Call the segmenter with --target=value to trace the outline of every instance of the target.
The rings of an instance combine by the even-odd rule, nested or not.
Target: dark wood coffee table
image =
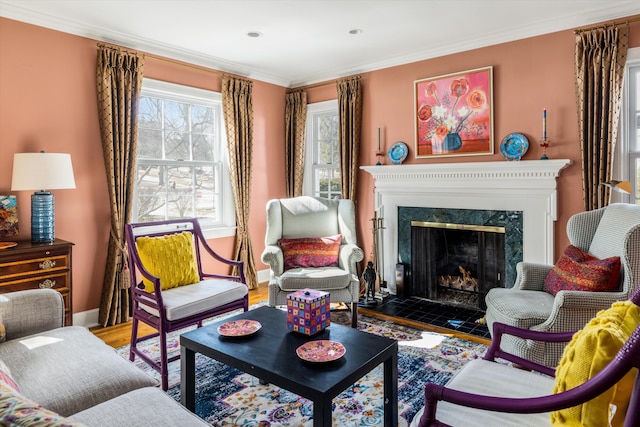
[[[195,413],[195,354],[199,353],[250,374],[265,382],[273,384],[312,401],[314,405],[313,427],[324,427],[332,424],[332,399],[380,364],[384,363],[384,427],[396,426],[398,422],[397,373],[397,344],[395,340],[359,331],[353,328],[332,323],[328,329],[311,337],[291,332],[286,328],[286,312],[275,308],[260,307],[209,326],[205,326],[181,335],[181,404]],[[306,342],[319,339],[328,339],[342,343],[346,349],[345,356],[333,362],[316,364],[303,361],[296,355],[296,349]],[[259,321],[263,327],[256,333],[245,338],[230,338],[218,335],[217,328],[221,323],[239,319],[251,319]]]

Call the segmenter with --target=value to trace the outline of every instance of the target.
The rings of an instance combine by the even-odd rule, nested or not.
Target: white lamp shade
[[[11,191],[30,190],[72,189],[76,187],[74,177],[70,154],[52,153],[39,152],[41,153],[18,153],[14,154],[14,158]]]

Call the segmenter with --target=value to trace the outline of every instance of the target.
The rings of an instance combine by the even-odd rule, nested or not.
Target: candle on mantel
[[[542,137],[545,141],[547,137],[547,133],[546,122],[547,112],[546,108],[544,109],[543,110],[543,133]]]
[[[378,152],[382,151],[381,150],[380,135],[380,128],[378,128]]]

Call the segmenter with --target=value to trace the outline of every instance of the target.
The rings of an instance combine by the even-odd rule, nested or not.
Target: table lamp
[[[43,151],[39,153],[18,153],[14,154],[12,181],[11,191],[36,190],[31,197],[31,241],[35,243],[40,242],[51,242],[55,240],[54,223],[54,197],[51,192],[46,190],[75,188],[75,182],[70,154],[52,153],[47,153]]]
[[[632,192],[631,182],[625,181],[611,180],[611,181],[599,183],[613,190],[623,193],[628,194]],[[598,192],[599,200],[598,206],[602,208],[601,198],[601,194],[602,193]]]

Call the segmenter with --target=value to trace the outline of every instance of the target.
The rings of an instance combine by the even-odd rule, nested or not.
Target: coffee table
[[[181,335],[181,404],[195,413],[195,354],[199,353],[250,374],[264,382],[273,384],[312,401],[314,406],[313,427],[324,427],[332,424],[332,399],[358,380],[382,363],[384,371],[384,427],[396,426],[398,422],[397,373],[397,344],[395,340],[360,331],[353,328],[333,323],[328,329],[311,337],[288,331],[286,324],[286,311],[264,306],[235,316],[215,324],[205,326]],[[345,355],[336,361],[325,363],[312,363],[301,360],[295,352],[298,347],[310,340],[328,339],[342,343],[346,349]],[[240,319],[250,319],[259,321],[263,327],[257,332],[247,337],[233,338],[222,336],[217,332],[217,327],[224,322]]]

